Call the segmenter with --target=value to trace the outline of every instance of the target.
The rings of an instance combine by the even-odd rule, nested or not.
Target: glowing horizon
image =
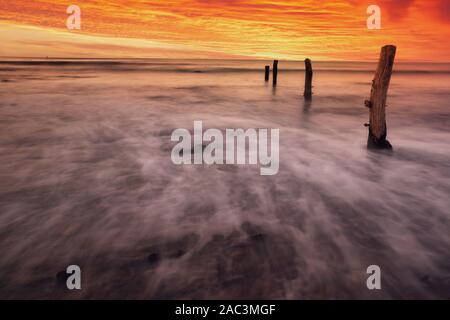
[[[99,1],[86,1],[38,0],[31,3],[23,0],[11,2],[0,0],[0,57],[114,58],[177,58],[263,59],[300,60],[309,57],[315,60],[348,60],[361,61],[377,59],[380,47],[386,44],[395,44],[398,48],[398,59],[402,61],[450,62],[450,27],[450,14],[448,0],[427,1],[411,0],[338,0],[326,1],[304,0],[300,1],[288,0],[277,1],[265,0],[215,0]],[[382,11],[382,30],[366,30],[366,9],[369,4],[378,4]],[[65,25],[67,17],[66,8],[72,4],[80,5],[82,30],[68,30]]]

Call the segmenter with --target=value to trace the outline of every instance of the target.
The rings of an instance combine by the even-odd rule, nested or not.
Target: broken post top
[[[308,67],[311,68],[311,60],[308,58],[305,59],[305,65],[307,69]]]
[[[310,59],[308,58],[306,59],[305,60],[305,69],[306,73],[312,75],[312,64]]]
[[[387,94],[390,82],[396,51],[396,47],[392,45],[387,45],[381,48],[379,61],[372,85],[370,103],[370,107],[382,107],[384,114],[384,109],[386,104]]]
[[[382,47],[381,51],[378,65],[374,79],[374,85],[375,85],[387,90],[389,86],[392,71],[396,52],[396,47],[393,45],[387,45]]]

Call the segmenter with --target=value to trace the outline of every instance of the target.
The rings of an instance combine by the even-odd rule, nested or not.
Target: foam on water
[[[367,152],[366,147],[368,113],[363,103],[370,91],[373,64],[321,64],[314,76],[313,101],[307,104],[302,100],[303,76],[300,64],[281,64],[277,89],[264,82],[264,62],[188,61],[135,62],[119,61],[114,64],[1,64],[0,76],[0,298],[302,298],[450,298],[450,144],[449,75],[438,66],[433,74],[420,72],[424,66],[395,66],[402,71],[393,75],[388,102],[388,137],[395,148],[392,154]],[[171,132],[177,128],[192,129],[194,120],[202,120],[205,128],[280,128],[280,170],[277,176],[260,176],[256,166],[212,165],[175,166],[171,161]],[[82,270],[82,291],[68,292],[56,276],[70,264],[78,264]],[[366,287],[366,268],[374,263],[382,269],[382,291],[369,291]],[[223,72],[204,72],[216,68]]]

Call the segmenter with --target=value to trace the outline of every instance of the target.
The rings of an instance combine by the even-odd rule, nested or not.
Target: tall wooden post
[[[378,65],[372,85],[370,100],[366,100],[365,104],[370,110],[370,114],[369,131],[367,147],[370,149],[392,149],[392,146],[386,138],[387,136],[386,115],[385,111],[387,94],[389,86],[396,52],[396,47],[392,45],[388,45],[383,47],[382,47]]]
[[[265,81],[269,81],[270,67],[268,64],[266,67],[265,65]]]
[[[278,65],[278,60],[274,60],[273,65],[273,86],[276,86],[277,84]]]
[[[305,59],[305,84],[304,95],[305,99],[311,99],[312,97],[312,84],[313,72],[312,68],[311,61],[310,59]]]

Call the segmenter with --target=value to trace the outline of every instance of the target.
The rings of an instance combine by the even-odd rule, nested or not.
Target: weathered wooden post
[[[276,86],[277,84],[278,65],[278,60],[274,60],[273,63],[273,86]]]
[[[270,67],[268,64],[266,67],[265,65],[265,81],[269,81]]]
[[[304,95],[305,99],[311,99],[312,97],[312,84],[313,72],[312,68],[311,61],[310,59],[305,59],[305,84]]]
[[[370,99],[365,101],[365,105],[370,109],[370,121],[368,125],[369,129],[367,147],[370,149],[392,149],[392,145],[386,139],[387,135],[386,116],[385,111],[387,94],[391,77],[396,51],[396,47],[392,45],[389,45],[382,47],[378,65],[372,85]]]

